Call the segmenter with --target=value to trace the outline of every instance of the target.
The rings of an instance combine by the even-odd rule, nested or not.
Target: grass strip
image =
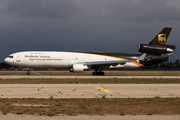
[[[74,78],[76,79],[0,79],[0,84],[180,84],[180,79],[135,79],[137,78],[131,79],[121,79],[115,78],[95,79],[80,79]]]
[[[3,98],[0,99],[0,111],[5,115],[9,113],[18,114],[25,114],[51,116],[55,116],[60,114],[63,115],[95,115],[179,115],[180,113],[180,98],[162,98],[156,97],[154,98],[126,98],[128,99],[122,98],[108,98],[102,99],[104,98],[83,99],[44,99],[24,98],[20,99],[16,98],[11,99]],[[19,106],[15,105],[13,104],[20,104]],[[29,106],[30,103],[33,106]],[[42,108],[43,105],[47,105],[43,107]],[[28,104],[28,106],[25,105]]]

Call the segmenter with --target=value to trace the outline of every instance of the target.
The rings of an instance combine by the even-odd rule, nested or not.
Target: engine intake
[[[173,51],[175,48],[175,46],[171,45],[153,45],[143,44],[139,44],[138,47],[138,51],[144,53],[159,54],[164,54],[173,52]]]
[[[83,72],[84,70],[88,70],[89,68],[85,65],[76,63],[74,64],[73,65],[72,71],[71,69],[70,72]]]

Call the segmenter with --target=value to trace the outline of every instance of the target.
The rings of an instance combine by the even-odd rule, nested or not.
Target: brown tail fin
[[[160,45],[165,44],[167,40],[172,28],[164,28],[149,44],[150,45]]]

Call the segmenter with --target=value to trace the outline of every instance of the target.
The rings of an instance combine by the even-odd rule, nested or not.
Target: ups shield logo
[[[159,34],[158,37],[158,42],[161,44],[165,44],[166,42],[166,34]]]

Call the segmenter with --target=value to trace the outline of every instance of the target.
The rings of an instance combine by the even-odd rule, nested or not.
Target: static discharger
[[[97,89],[102,92],[108,93],[106,92],[112,92],[108,90],[103,87],[94,87]]]

